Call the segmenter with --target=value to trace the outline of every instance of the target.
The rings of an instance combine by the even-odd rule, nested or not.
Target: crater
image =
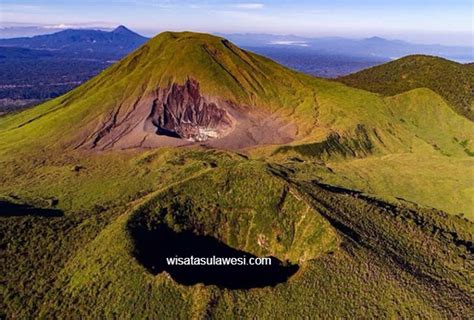
[[[135,258],[151,273],[156,275],[165,271],[178,283],[189,286],[201,283],[205,285],[215,285],[219,287],[231,289],[241,289],[260,288],[268,286],[273,286],[286,281],[298,270],[299,266],[281,261],[274,257],[257,257],[250,253],[232,248],[220,241],[210,236],[200,236],[191,231],[176,232],[167,226],[160,224],[151,229],[144,228],[139,226],[131,230],[135,246]]]
[[[191,285],[199,283],[233,289],[246,289],[273,286],[290,281],[295,272],[304,272],[305,263],[333,250],[338,244],[338,237],[331,225],[282,181],[266,171],[264,167],[252,162],[237,163],[232,161],[233,165],[218,165],[210,171],[165,190],[151,198],[135,210],[127,223],[127,231],[133,245],[130,252],[138,262],[154,275],[166,273],[174,280],[184,285]],[[245,258],[247,263],[241,263],[237,266],[207,265],[208,260],[215,258]],[[271,265],[251,265],[250,260],[256,258],[269,258]],[[183,266],[168,265],[166,258],[181,258]],[[199,262],[195,263],[183,258],[204,258],[205,266]],[[191,266],[185,264],[199,264]]]

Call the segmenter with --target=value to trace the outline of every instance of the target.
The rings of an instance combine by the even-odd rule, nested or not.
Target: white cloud
[[[251,10],[262,9],[264,6],[264,4],[260,3],[240,3],[232,5],[232,7],[239,9]]]
[[[277,45],[294,46],[308,47],[309,45],[304,41],[286,41],[281,40],[283,41],[274,41],[270,42],[270,44]]]
[[[77,26],[70,24],[59,24],[55,25],[47,25],[42,28],[49,29],[62,29],[73,28]]]

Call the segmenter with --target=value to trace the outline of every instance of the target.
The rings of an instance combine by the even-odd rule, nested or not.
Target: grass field
[[[471,120],[474,120],[474,65],[470,64],[461,64],[441,58],[432,56],[416,55],[412,55],[378,66],[374,67],[346,76],[339,78],[340,81],[351,86],[390,96],[418,88],[428,88],[439,94],[452,106],[453,110]]]

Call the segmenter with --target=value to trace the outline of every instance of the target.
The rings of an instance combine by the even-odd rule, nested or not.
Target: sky
[[[281,0],[220,0],[110,0],[106,1],[94,0],[78,0],[74,1],[58,0],[0,0],[0,27],[40,25],[51,29],[68,27],[85,28],[111,28],[121,24],[149,37],[165,30],[186,30],[216,33],[256,33],[289,34],[314,37],[337,36],[356,38],[379,36],[391,39],[398,39],[421,43],[438,43],[452,45],[474,45],[474,12],[472,0],[358,0],[303,0],[299,1]]]

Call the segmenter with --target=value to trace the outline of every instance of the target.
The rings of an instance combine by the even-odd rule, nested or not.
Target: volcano
[[[288,87],[288,79],[301,77],[265,58],[240,49],[224,39],[204,34],[166,32],[154,38],[128,57],[106,70],[102,74],[61,98],[53,100],[35,111],[52,116],[48,117],[32,115],[17,127],[35,123],[50,128],[43,138],[61,137],[57,143],[68,149],[92,149],[96,150],[145,148],[205,143],[210,146],[228,149],[239,149],[256,145],[289,143],[294,140],[299,126],[288,114],[293,113],[305,122],[312,120],[296,110],[298,103],[293,104],[291,100],[301,98],[294,94],[294,90],[304,88],[297,78],[292,87]],[[55,121],[56,117],[69,120],[65,129],[61,124],[64,120]],[[37,136],[43,135],[36,131]]]

